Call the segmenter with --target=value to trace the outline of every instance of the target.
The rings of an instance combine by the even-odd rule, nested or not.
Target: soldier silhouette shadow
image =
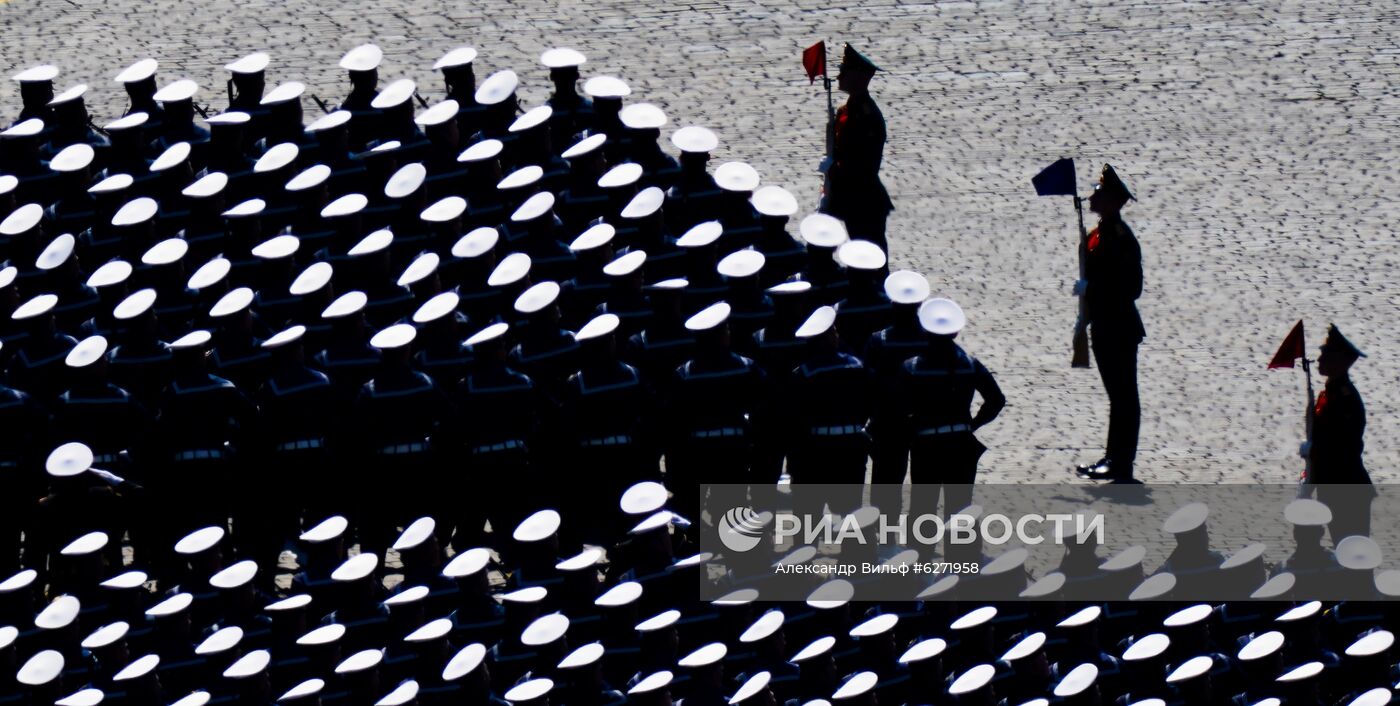
[[[1096,501],[1103,501],[1121,505],[1138,506],[1146,506],[1154,503],[1152,487],[1145,485],[1104,485],[1086,487],[1085,492]]]

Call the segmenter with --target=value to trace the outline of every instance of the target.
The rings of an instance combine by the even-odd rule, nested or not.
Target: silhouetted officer
[[[1328,505],[1334,514],[1328,529],[1334,546],[1346,536],[1370,534],[1370,505],[1376,494],[1362,460],[1366,419],[1365,409],[1360,395],[1349,377],[1350,366],[1363,355],[1333,324],[1329,329],[1318,359],[1318,370],[1327,380],[1315,403],[1311,441],[1304,447],[1304,454],[1312,461],[1307,484],[1316,488],[1318,500]]]
[[[665,210],[668,226],[672,232],[684,233],[698,223],[719,212],[722,202],[722,191],[707,169],[710,154],[718,145],[718,137],[707,128],[696,126],[685,126],[672,134],[671,141],[682,153],[680,161],[680,173],[675,183],[667,192]]]
[[[1100,215],[1100,224],[1090,232],[1084,247],[1085,279],[1076,283],[1075,293],[1086,296],[1092,349],[1110,403],[1110,422],[1104,459],[1077,470],[1082,477],[1132,482],[1141,416],[1137,380],[1137,350],[1146,333],[1135,303],[1142,293],[1143,283],[1140,246],[1131,229],[1121,218],[1120,209],[1135,198],[1110,165],[1104,165],[1100,179],[1089,199],[1090,210]]]
[[[517,337],[518,344],[511,351],[511,366],[527,374],[548,391],[558,391],[577,367],[578,344],[572,331],[559,327],[560,314],[557,302],[561,289],[558,283],[547,281],[535,285],[521,293],[514,303],[515,315],[523,318]]]
[[[849,99],[837,110],[831,128],[832,153],[826,166],[829,193],[825,195],[824,211],[844,221],[853,238],[868,240],[886,250],[885,221],[893,206],[879,175],[886,138],[886,128],[884,118],[869,92],[869,82],[880,69],[847,43],[837,79],[839,89],[848,93]]]

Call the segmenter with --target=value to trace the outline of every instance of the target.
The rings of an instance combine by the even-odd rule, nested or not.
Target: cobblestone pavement
[[[382,79],[415,78],[430,101],[443,93],[430,62],[455,45],[481,48],[478,76],[509,66],[523,75],[526,106],[542,101],[549,87],[537,53],[554,45],[575,46],[591,58],[583,74],[617,73],[633,84],[634,98],[660,104],[676,124],[713,126],[722,138],[717,160],[750,160],[765,177],[815,204],[825,99],[801,74],[800,50],[816,40],[851,41],[886,69],[873,86],[890,124],[884,176],[897,205],[890,224],[894,265],[918,268],[970,312],[964,344],[996,372],[1011,401],[1002,418],[985,431],[984,475],[991,480],[1062,480],[1072,462],[1096,458],[1108,416],[1096,373],[1067,367],[1075,303],[1067,293],[1075,273],[1073,211],[1068,198],[1035,198],[1028,178],[1061,155],[1079,158],[1081,182],[1104,160],[1117,165],[1141,200],[1126,212],[1144,246],[1147,289],[1140,303],[1149,333],[1141,357],[1144,415],[1140,475],[1154,481],[1283,481],[1295,474],[1301,425],[1301,372],[1264,370],[1264,364],[1296,318],[1306,319],[1314,352],[1327,322],[1334,321],[1370,355],[1354,372],[1370,411],[1367,462],[1378,481],[1400,479],[1400,356],[1393,352],[1400,315],[1400,245],[1395,235],[1400,59],[1394,40],[1400,6],[1372,0],[1181,2],[861,2],[675,2],[489,0],[467,3],[151,0],[11,0],[0,7],[7,44],[5,73],[44,60],[62,66],[59,89],[80,81],[94,85],[89,104],[100,121],[118,114],[123,96],[110,77],[140,55],[160,58],[162,83],[186,75],[206,85],[200,100],[223,106],[224,63],[255,49],[273,53],[269,82],[297,78],[330,102],[347,88],[335,62],[344,50],[371,39],[387,50]],[[17,112],[16,87],[6,80],[0,99]]]

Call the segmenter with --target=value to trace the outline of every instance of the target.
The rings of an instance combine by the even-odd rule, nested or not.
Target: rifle
[[[821,210],[825,211],[830,198],[830,170],[834,162],[834,153],[836,114],[832,94],[832,80],[823,73],[823,80],[826,93],[828,113],[828,119],[825,146],[827,151],[820,170],[823,174],[823,180],[821,204]]]
[[[1088,322],[1087,293],[1081,293],[1078,298],[1078,314],[1072,340],[1072,368],[1090,368],[1089,343],[1087,329]],[[1087,268],[1088,234],[1084,224],[1082,200],[1076,193],[1074,203],[1078,219],[1080,242],[1078,260],[1079,280],[1086,280]]]
[[[1268,369],[1293,368],[1297,360],[1302,359],[1306,382],[1305,430],[1306,438],[1304,446],[1300,448],[1300,455],[1304,460],[1304,470],[1299,479],[1297,497],[1302,498],[1311,496],[1311,447],[1315,416],[1315,398],[1311,375],[1311,362],[1305,355],[1305,339],[1304,322],[1300,319],[1287,335],[1268,365]],[[1302,453],[1305,448],[1308,453]]]
[[[329,114],[333,111],[328,108],[327,104],[323,101],[315,94],[311,94],[312,99],[325,114]]]
[[[1079,229],[1079,280],[1085,280],[1087,267],[1088,233],[1084,224],[1082,199],[1078,195],[1074,163],[1072,158],[1061,158],[1042,170],[1031,179],[1037,195],[1073,195]],[[1080,293],[1078,314],[1072,344],[1072,368],[1089,368],[1089,349],[1087,331],[1088,313],[1085,295]]]
[[[1310,370],[1310,360],[1303,356],[1302,361],[1305,374],[1307,406],[1305,412],[1305,442],[1309,451],[1304,457],[1304,470],[1299,480],[1297,497],[1302,498],[1310,497],[1312,493],[1311,471],[1312,469],[1311,448],[1316,411],[1316,400]]]

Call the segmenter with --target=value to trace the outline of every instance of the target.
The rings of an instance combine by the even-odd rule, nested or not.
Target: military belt
[[[841,436],[857,434],[864,431],[864,427],[859,425],[840,425],[836,426],[817,426],[811,428],[810,433],[815,436]]]
[[[708,430],[700,430],[692,432],[692,438],[709,438],[732,437],[745,436],[745,429],[737,427],[725,427],[723,428]]]
[[[614,435],[612,436],[587,439],[582,442],[582,445],[591,447],[625,445],[633,443],[631,435]]]
[[[420,453],[424,452],[428,450],[428,444],[425,442],[415,442],[417,443],[398,444],[381,447],[377,452],[381,455],[402,455]]]
[[[279,451],[286,451],[305,450],[321,448],[324,442],[320,439],[304,439],[278,444],[275,448]]]
[[[917,434],[921,436],[938,435],[959,432],[969,432],[973,430],[969,424],[953,424],[929,428],[918,431]]]
[[[181,461],[211,459],[219,459],[224,457],[225,453],[222,449],[190,449],[175,453],[174,461]]]
[[[508,440],[508,441],[492,444],[481,445],[472,448],[471,453],[476,455],[508,450],[525,447],[524,442],[519,440]]]

